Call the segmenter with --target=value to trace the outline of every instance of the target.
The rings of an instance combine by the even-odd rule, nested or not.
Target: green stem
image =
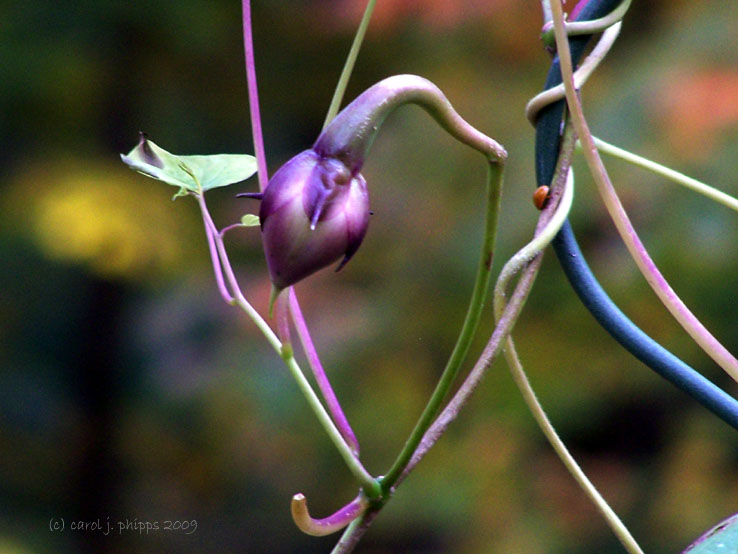
[[[322,404],[293,356],[291,350],[282,356],[290,372],[294,378],[317,418],[338,450],[350,470],[359,482],[369,498],[379,497],[380,491],[378,483],[366,470],[346,442]]]
[[[738,211],[738,199],[702,182],[687,176],[679,172],[615,146],[596,137],[593,137],[594,143],[599,151],[632,164],[643,169],[650,171],[707,197],[733,210]]]
[[[599,510],[617,537],[631,554],[643,554],[641,550],[628,530],[586,476],[561,440],[547,417],[528,380],[516,351],[512,335],[508,335],[505,340],[504,354],[513,378],[531,413],[550,444],[574,479]],[[542,227],[538,227],[535,238],[510,259],[501,272],[495,287],[494,302],[495,318],[499,321],[507,307],[505,293],[508,283],[530,260],[535,258],[552,240],[564,222],[572,205],[573,195],[573,179],[570,167],[571,157],[576,140],[568,117],[566,122],[554,187],[558,189],[563,184],[563,192],[553,215]]]
[[[497,225],[503,176],[503,166],[497,163],[490,163],[488,173],[487,196],[487,211],[483,244],[472,295],[464,322],[455,346],[438,383],[432,395],[405,445],[388,472],[381,480],[382,488],[385,493],[389,491],[402,473],[425,434],[440,410],[442,403],[453,383],[467,354],[478,325],[488,290]]]
[[[209,228],[213,237],[225,279],[231,289],[233,298],[232,303],[244,311],[262,333],[272,347],[284,361],[313,412],[344,460],[349,469],[364,489],[368,497],[375,498],[380,492],[378,482],[367,472],[339,431],[299,366],[293,355],[291,348],[284,348],[279,338],[266,321],[243,295],[227,254],[223,241],[223,237],[216,229],[205,202],[204,196],[200,194],[196,196],[202,212],[205,225]]]
[[[452,398],[427,430],[411,458],[394,484],[393,488],[397,487],[418,464],[456,418],[477,387],[503,347],[504,341],[516,322],[534,282],[542,261],[542,255],[539,254],[525,266],[507,305],[500,316],[486,346],[466,378]],[[551,199],[541,213],[536,230],[537,235],[549,223],[555,211],[559,208],[561,192],[570,165],[571,149],[560,156],[555,179],[552,185]],[[378,505],[366,511],[362,517],[366,524],[354,528],[351,533],[345,533],[342,541],[346,540],[348,544],[354,544],[366,529],[381,507]],[[573,139],[565,142],[573,147]]]
[[[588,497],[592,500],[626,550],[631,554],[643,554],[643,552],[627,528],[590,481],[567,449],[556,432],[535,394],[526,375],[516,351],[512,337],[508,336],[506,341],[504,354],[513,378],[521,393],[531,413],[549,442],[569,472]]]
[[[323,125],[323,130],[328,125],[338,112],[350,77],[352,73],[357,57],[372,15],[377,0],[369,0],[366,7],[361,21],[356,33],[351,47],[343,68],[333,96]]]

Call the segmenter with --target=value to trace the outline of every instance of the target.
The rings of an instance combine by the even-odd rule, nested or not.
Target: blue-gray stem
[[[653,340],[624,315],[603,290],[589,268],[579,248],[571,227],[567,221],[553,243],[558,258],[573,288],[584,304],[602,326],[623,346],[645,364],[701,403],[731,426],[738,429],[738,402]],[[549,184],[553,175],[559,149],[562,116],[565,108],[565,100],[560,100],[541,110],[536,122],[536,172],[539,186]],[[617,7],[622,0],[589,0],[575,18],[582,21],[602,17]],[[591,35],[569,37],[572,61],[575,65],[582,56]],[[557,56],[553,61],[544,89],[552,88],[562,82],[559,61]]]

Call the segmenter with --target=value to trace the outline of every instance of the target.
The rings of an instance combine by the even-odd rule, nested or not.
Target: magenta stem
[[[289,322],[289,302],[285,295],[280,295],[277,300],[276,305],[276,312],[275,312],[277,332],[279,338],[283,346],[283,353],[285,347],[289,348],[291,353],[291,340]]]
[[[316,351],[297,299],[294,290],[290,287],[289,296],[289,302],[290,312],[311,369],[331,415],[339,431],[354,453],[358,457],[359,445],[355,435],[349,424],[326,375]],[[265,154],[258,96],[258,92],[254,53],[250,0],[242,0],[244,50],[248,89],[250,115],[260,191],[266,188],[269,178]]]
[[[224,279],[222,267],[218,253],[215,238],[216,229],[207,208],[203,195],[198,195],[198,202],[200,206],[204,221],[206,234],[213,268],[217,285],[220,293],[222,297],[227,304],[233,304],[234,298],[229,291]]]
[[[332,416],[337,427],[355,455],[359,456],[359,446],[358,441],[342,409],[327,377],[316,350],[299,305],[294,289],[289,288],[289,306],[298,336],[317,384],[325,400],[329,412]]]
[[[250,115],[257,168],[259,187],[262,192],[266,188],[268,181],[268,176],[259,106],[257,81],[256,76],[252,29],[250,0],[242,0],[243,28],[243,35],[248,91]]]
[[[310,516],[307,504],[307,500],[303,494],[299,493],[294,496],[292,500],[291,508],[293,519],[298,528],[307,534],[314,536],[324,536],[335,532],[345,527],[364,513],[368,507],[368,503],[365,497],[361,494],[355,499],[328,517],[317,519]]]
[[[244,227],[245,226],[241,223],[234,223],[227,226],[220,230],[219,235],[223,236],[228,232],[235,229]]]

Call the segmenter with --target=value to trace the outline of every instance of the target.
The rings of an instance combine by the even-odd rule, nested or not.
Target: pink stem
[[[310,516],[307,505],[307,501],[304,495],[300,493],[294,496],[292,500],[291,508],[293,519],[299,529],[308,534],[314,536],[324,536],[335,532],[343,528],[365,512],[368,506],[367,500],[361,495],[331,515],[325,518],[317,519]]]
[[[573,77],[573,70],[569,46],[562,21],[560,0],[556,0],[552,5],[554,9],[554,29],[561,67],[562,79],[565,87],[568,108],[571,112],[572,121],[580,140],[585,158],[605,204],[618,232],[639,269],[655,293],[672,315],[699,346],[734,379],[738,382],[738,361],[707,329],[678,296],[663,276],[649,255],[637,234],[620,201],[602,161],[586,120]]]
[[[212,220],[205,204],[204,197],[198,194],[198,199],[204,220],[207,239],[216,281],[220,293],[222,297],[227,304],[232,304],[234,300],[227,287],[223,276],[222,267],[217,250],[214,233],[217,233]]]
[[[248,88],[249,104],[252,133],[257,164],[258,177],[260,190],[264,190],[268,182],[268,171],[266,161],[260,115],[256,74],[253,43],[250,0],[242,0],[243,32],[245,59]]]
[[[313,373],[332,417],[343,437],[357,456],[359,451],[358,442],[342,410],[325,373],[316,351],[293,289],[289,290],[289,305],[293,320]],[[255,66],[250,0],[242,0],[244,50],[248,88],[250,115],[260,191],[266,188],[269,179],[264,148],[259,106],[257,81]]]
[[[297,333],[318,386],[326,402],[328,410],[342,435],[357,457],[359,453],[359,445],[356,437],[341,407],[326,375],[310,335],[293,288],[289,288],[289,306]]]
[[[285,346],[291,348],[291,340],[289,322],[289,302],[287,299],[286,295],[279,295],[276,304],[276,324],[278,337],[282,343],[284,349]]]
[[[234,229],[240,228],[244,226],[243,224],[239,223],[235,223],[227,226],[222,229],[221,230],[219,234],[223,236],[228,232]]]

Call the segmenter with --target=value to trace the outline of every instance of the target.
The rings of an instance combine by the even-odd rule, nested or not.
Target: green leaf
[[[260,220],[258,216],[253,214],[245,214],[241,219],[241,224],[247,227],[258,226],[260,225]]]
[[[169,153],[149,140],[145,134],[141,132],[139,143],[128,155],[121,155],[122,161],[133,169],[143,174],[181,188],[175,197],[190,193],[199,194],[211,189],[225,186],[248,179],[256,172],[256,161],[253,156],[232,154],[202,155],[186,155],[180,156]]]
[[[738,554],[738,515],[734,515],[722,522],[706,533],[686,549],[682,554]]]

